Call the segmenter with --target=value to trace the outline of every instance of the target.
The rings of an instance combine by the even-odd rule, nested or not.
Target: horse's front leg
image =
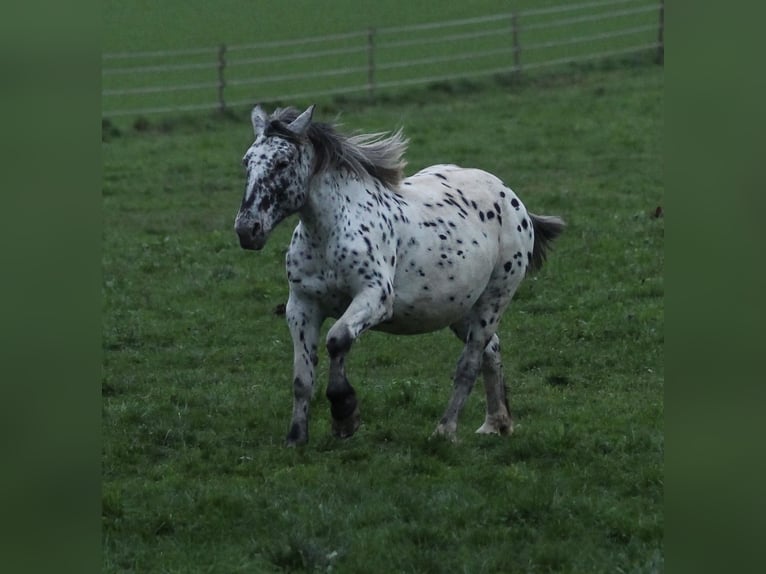
[[[286,308],[286,316],[294,347],[293,396],[293,407],[290,427],[286,440],[287,446],[294,446],[304,444],[308,441],[308,429],[310,402],[312,397],[315,381],[315,369],[318,361],[317,346],[321,324],[324,318],[318,306],[314,303],[303,299],[291,292]]]
[[[391,317],[393,310],[393,296],[390,282],[386,282],[382,288],[368,288],[357,295],[352,301],[346,311],[328,332],[327,347],[330,357],[330,372],[326,395],[331,404],[332,426],[333,433],[340,438],[346,438],[352,436],[360,426],[360,415],[355,390],[346,377],[345,368],[345,359],[355,339],[368,329]]]

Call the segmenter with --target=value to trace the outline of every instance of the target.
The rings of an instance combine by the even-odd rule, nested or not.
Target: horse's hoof
[[[332,429],[333,435],[339,438],[350,438],[359,429],[361,422],[361,416],[358,407],[356,407],[350,416],[343,419],[332,419]]]
[[[478,434],[493,434],[506,436],[512,434],[513,430],[513,421],[505,416],[501,418],[494,418],[486,420],[475,432]]]
[[[293,423],[285,440],[285,446],[290,447],[302,446],[308,443],[308,428],[303,428],[297,423]]]
[[[430,438],[433,439],[442,439],[447,440],[452,443],[457,443],[457,437],[456,426],[452,425],[447,425],[440,423],[432,434]]]
[[[293,441],[289,439],[286,439],[285,443],[285,447],[290,448],[295,448],[306,445],[308,441]]]

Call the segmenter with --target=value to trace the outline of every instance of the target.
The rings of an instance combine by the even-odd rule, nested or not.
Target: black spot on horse
[[[351,333],[346,329],[342,335],[332,337],[327,342],[327,347],[330,357],[333,358],[337,357],[340,353],[346,353],[350,350],[352,342]]]
[[[264,212],[268,210],[272,204],[272,200],[270,196],[271,195],[266,194],[260,201],[258,209],[262,212]]]

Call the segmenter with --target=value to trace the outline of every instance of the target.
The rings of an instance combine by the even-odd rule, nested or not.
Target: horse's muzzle
[[[238,219],[235,225],[235,230],[238,236],[241,248],[249,250],[258,250],[262,249],[266,241],[266,237],[263,232],[261,224],[259,223],[246,224]]]

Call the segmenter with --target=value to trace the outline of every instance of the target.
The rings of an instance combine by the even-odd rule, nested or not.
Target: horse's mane
[[[379,180],[388,187],[393,188],[397,187],[403,177],[403,172],[406,162],[403,157],[406,150],[408,141],[403,135],[401,128],[389,135],[382,133],[347,135],[337,132],[336,125],[312,121],[309,126],[307,136],[316,153],[315,173],[331,169],[346,168],[362,178],[367,174]],[[300,114],[294,107],[278,108],[271,116],[265,132],[268,135],[277,135],[295,140],[297,136],[286,127]]]

